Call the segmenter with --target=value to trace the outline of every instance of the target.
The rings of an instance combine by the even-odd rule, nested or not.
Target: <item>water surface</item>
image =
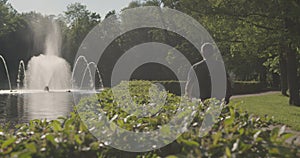
[[[0,94],[0,123],[9,122],[27,122],[34,119],[45,119],[52,120],[58,117],[63,116],[67,116],[73,111],[73,107],[74,103],[73,100],[72,93],[60,92],[52,92],[47,93],[47,92],[41,93],[17,93],[13,94],[5,93]]]

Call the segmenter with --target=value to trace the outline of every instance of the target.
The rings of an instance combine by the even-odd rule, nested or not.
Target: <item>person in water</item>
[[[204,59],[201,61],[193,65],[189,71],[186,85],[185,90],[185,95],[190,98],[199,98],[203,101],[207,99],[211,98],[212,87],[211,82],[211,78],[207,63],[208,61],[212,63],[217,65],[222,64],[216,59],[216,51],[214,47],[211,43],[204,43],[201,48],[201,55],[202,53]],[[227,86],[225,99],[225,103],[228,104],[231,96],[231,89],[232,89],[230,80],[227,73],[226,72],[227,78]],[[194,86],[198,82],[200,90],[200,97],[198,93],[193,90]]]
[[[47,85],[44,89],[44,91],[50,92],[49,91],[49,87]]]

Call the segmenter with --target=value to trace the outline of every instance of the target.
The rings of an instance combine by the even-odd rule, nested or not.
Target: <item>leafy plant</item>
[[[202,104],[193,102],[186,100],[185,106],[197,106],[197,112],[190,126],[189,130],[185,132],[174,142],[162,148],[146,153],[130,153],[111,148],[108,143],[96,139],[89,131],[87,127],[80,119],[91,119],[93,122],[93,112],[81,113],[80,118],[76,111],[97,107],[97,109],[102,110],[107,114],[107,118],[123,128],[128,130],[141,132],[144,131],[152,131],[169,122],[177,111],[182,98],[169,93],[168,92],[166,102],[155,115],[146,115],[140,118],[128,113],[120,108],[116,108],[118,104],[114,99],[113,94],[111,89],[106,89],[97,96],[82,99],[79,105],[75,107],[75,112],[71,113],[69,117],[61,117],[56,120],[51,121],[43,120],[33,120],[25,124],[19,124],[13,130],[5,127],[0,129],[0,157],[19,157],[23,158],[30,157],[148,157],[167,157],[171,158],[180,157],[295,157],[299,156],[299,150],[296,145],[286,143],[286,139],[291,138],[293,134],[285,133],[285,127],[271,129],[267,128],[275,123],[268,117],[261,118],[251,115],[245,112],[240,111],[238,105],[224,107],[220,116],[216,119],[216,123],[208,134],[203,137],[199,137],[200,132],[199,130],[204,118],[203,113],[214,100],[209,100]],[[130,95],[139,106],[148,105],[151,100],[149,97],[149,90],[151,87],[151,82],[139,81],[133,81],[129,83]],[[164,132],[175,132],[166,128]],[[122,84],[118,85],[122,87],[128,83],[121,83]]]

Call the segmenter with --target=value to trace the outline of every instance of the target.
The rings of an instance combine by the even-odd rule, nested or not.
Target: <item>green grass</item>
[[[278,123],[287,125],[291,127],[291,128],[295,130],[300,131],[300,107],[293,106],[289,105],[289,101],[288,97],[283,96],[279,93],[275,93],[277,94],[271,94],[260,96],[254,96],[239,98],[232,99],[232,103],[230,104],[241,103],[241,106],[242,110],[247,111],[252,114],[254,114],[263,117],[267,115],[271,117],[273,116],[274,117],[274,121]]]

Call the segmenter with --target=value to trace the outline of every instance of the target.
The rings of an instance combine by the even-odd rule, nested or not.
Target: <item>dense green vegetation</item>
[[[300,131],[300,121],[299,119],[300,109],[296,107],[290,106],[288,104],[288,98],[278,93],[279,94],[273,94],[267,95],[257,96],[238,98],[232,100],[232,104],[242,103],[241,104],[241,109],[250,113],[253,114],[263,117],[266,115],[269,117],[273,117],[274,121],[280,124],[284,124],[290,126],[292,129]]]
[[[274,90],[274,88],[269,87],[264,83],[257,81],[234,81],[231,85],[233,89],[232,91],[232,95],[251,94],[259,93],[262,92],[267,91]],[[161,84],[165,89],[171,93],[178,95],[180,95],[182,94],[181,89],[186,83],[185,81],[169,81],[163,80],[165,81],[151,81],[152,83],[157,84]],[[276,91],[276,88],[275,89]]]
[[[52,121],[40,120],[32,120],[30,123],[18,125],[12,129],[1,126],[0,133],[0,157],[12,157],[17,156],[22,158],[33,157],[132,157],[154,157],[158,156],[171,158],[179,157],[252,157],[295,157],[299,156],[300,152],[298,147],[292,144],[286,144],[285,140],[293,135],[284,132],[284,128],[276,128],[270,131],[267,127],[275,123],[269,118],[265,117],[259,118],[239,110],[239,104],[225,106],[221,115],[217,119],[212,131],[204,137],[199,138],[199,128],[203,120],[202,113],[212,101],[207,101],[205,105],[197,104],[198,112],[189,129],[173,143],[161,149],[146,153],[129,153],[111,148],[106,143],[96,139],[90,134],[85,126],[81,121],[77,114],[73,113],[68,117]],[[83,99],[76,109],[100,106],[107,112],[109,118],[111,119],[121,127],[129,130],[142,131],[158,128],[159,125],[172,118],[171,112],[177,108],[180,98],[172,94],[168,94],[166,105],[165,104],[155,117],[151,117],[139,118],[132,116],[128,118],[128,113],[117,109],[113,98],[111,89],[107,89],[96,97]],[[140,104],[145,104],[149,103],[149,92],[150,82],[130,82],[130,91],[132,96],[136,96],[135,101]],[[90,117],[92,122],[91,112],[85,117]],[[135,125],[142,123],[139,127]],[[93,104],[100,100],[98,104]],[[124,121],[126,117],[128,121]]]
[[[266,84],[261,82],[255,81],[235,81],[233,84],[233,95],[246,94],[258,93],[263,91],[267,90],[268,87],[265,85]]]

